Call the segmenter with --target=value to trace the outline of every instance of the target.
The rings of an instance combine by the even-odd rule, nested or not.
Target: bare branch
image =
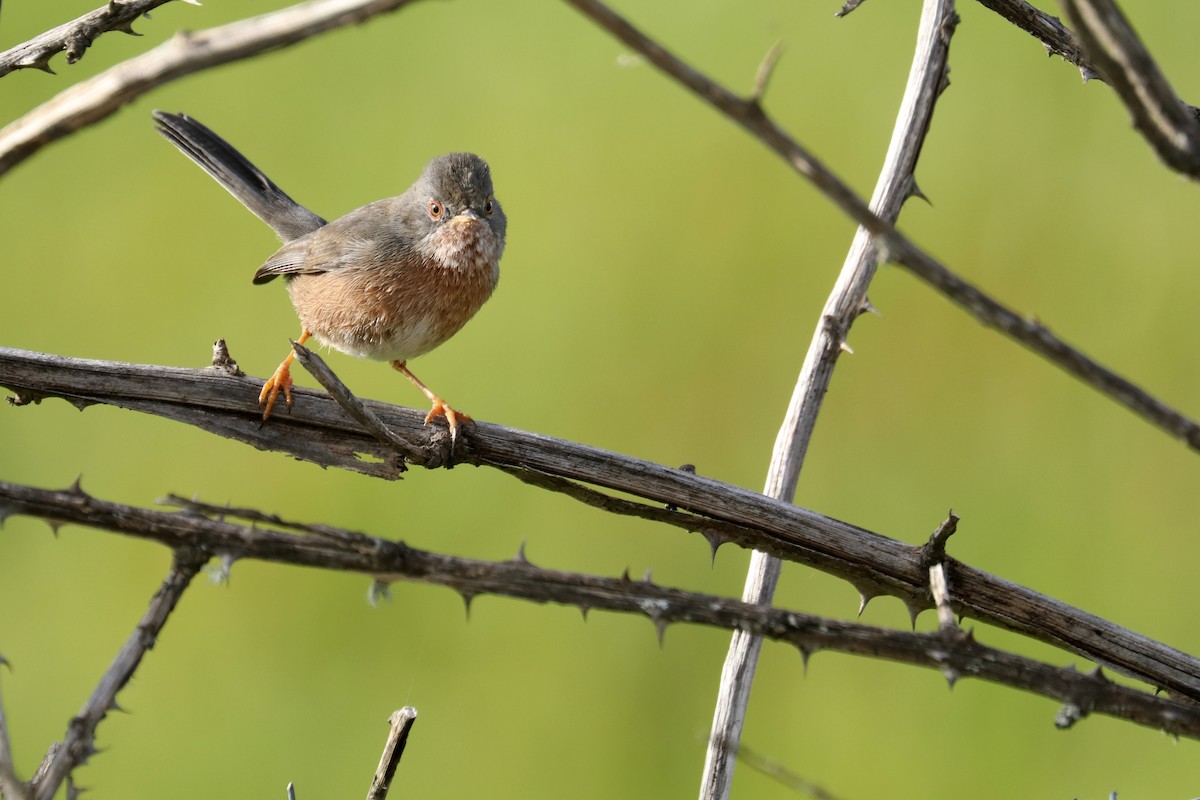
[[[2,701],[0,701],[0,795],[9,800],[30,800],[31,794],[27,787],[16,775],[6,715]],[[8,667],[8,662],[0,655],[0,667]]]
[[[597,0],[566,0],[659,68],[736,122],[784,159],[793,169],[813,183],[848,216],[871,233],[883,256],[912,272],[984,324],[1010,337],[1162,430],[1200,452],[1200,424],[1171,407],[1054,335],[1041,323],[1013,311],[957,275],[915,245],[888,222],[875,214],[849,187],[770,119],[757,104],[741,99],[673,55]]]
[[[1082,674],[983,646],[961,631],[918,633],[850,623],[622,578],[604,578],[539,568],[522,558],[490,562],[426,552],[381,538],[376,552],[368,553],[350,545],[356,535],[313,537],[256,528],[192,513],[171,513],[106,502],[74,490],[54,492],[0,483],[0,502],[11,511],[145,539],[189,552],[191,575],[208,556],[247,558],[365,574],[383,582],[405,580],[443,586],[469,597],[482,594],[644,615],[660,630],[679,622],[737,630],[791,644],[807,656],[825,650],[881,658],[963,676],[977,677],[1051,698],[1072,708],[1067,725],[1095,712],[1200,740],[1200,706],[1153,695],[1110,682],[1098,673]],[[109,674],[71,729],[82,734],[96,714],[108,709],[119,677]],[[63,753],[90,749],[90,731],[84,739],[69,738],[55,758],[70,759]],[[145,644],[161,626],[161,620],[145,621],[131,640]],[[184,577],[176,571],[160,593],[178,598]],[[40,782],[37,797],[47,797],[49,783]],[[127,681],[129,668],[119,670]]]
[[[395,773],[399,761],[403,754],[409,733],[417,717],[417,710],[409,705],[394,712],[389,718],[389,734],[369,791],[366,800],[385,800]]]
[[[209,555],[184,543],[175,548],[172,567],[167,577],[153,597],[145,614],[77,716],[71,719],[64,741],[51,748],[31,784],[34,800],[51,800],[62,783],[76,767],[84,763],[94,752],[94,737],[97,726],[115,706],[117,693],[128,683],[147,652],[153,647],[162,628],[194,576],[208,559]],[[87,498],[80,490],[67,492],[79,498]]]
[[[824,306],[773,449],[764,494],[791,503],[811,436],[838,357],[849,350],[847,340],[852,324],[869,305],[867,290],[879,260],[868,229],[858,228],[838,278]],[[894,224],[904,203],[915,192],[915,167],[931,121],[936,100],[945,85],[949,43],[957,18],[951,0],[928,0],[924,4],[914,58],[889,147],[871,202],[871,211]],[[700,789],[700,798],[727,798],[730,791],[734,765],[761,644],[741,630],[733,635],[722,672]],[[770,604],[781,572],[777,558],[755,550],[743,592],[743,600],[755,604]]]
[[[1068,18],[1097,72],[1112,86],[1132,115],[1134,124],[1169,167],[1193,178],[1200,178],[1200,124],[1192,109],[1180,100],[1159,68],[1115,3],[1110,0],[1061,0]]]
[[[125,0],[125,2],[110,2],[91,12],[0,53],[0,78],[18,69],[31,68],[53,73],[49,63],[53,56],[60,52],[66,52],[67,64],[74,64],[82,58],[85,52],[99,36],[107,32],[120,31],[133,35],[137,35],[131,26],[137,19],[172,0]]]
[[[193,33],[181,33],[148,52],[117,65],[71,87],[19,119],[0,130],[0,176],[51,142],[113,114],[122,106],[157,87],[182,76],[291,45],[336,28],[359,23],[377,15],[399,9],[412,0],[311,0],[282,10]]]
[[[980,4],[993,11],[1040,41],[1049,55],[1057,55],[1079,68],[1085,76],[1094,76],[1096,71],[1074,37],[1058,18],[1050,15],[1022,0],[977,0]]]
[[[933,606],[928,593],[928,574],[920,549],[790,504],[689,472],[562,440],[478,421],[464,437],[468,462],[500,468],[515,468],[623,492],[679,510],[655,509],[665,514],[678,514],[677,526],[712,536],[718,530],[711,520],[730,524],[730,542],[813,567],[851,582],[865,600],[884,593],[898,597],[915,612]],[[394,478],[395,473],[366,469],[354,454],[366,454],[366,466],[379,467],[372,459],[396,458],[394,453],[357,427],[327,395],[309,390],[293,390],[298,400],[292,413],[259,428],[258,382],[214,369],[191,370],[65,358],[0,348],[0,385],[17,389],[19,403],[59,395],[80,406],[101,402],[182,421],[266,449],[282,451],[300,459]],[[1200,700],[1200,660],[1049,597],[946,558],[957,613],[1046,641],[1150,684]],[[423,423],[425,411],[366,401],[384,425],[410,436],[434,436]],[[0,491],[0,518],[9,505]]]

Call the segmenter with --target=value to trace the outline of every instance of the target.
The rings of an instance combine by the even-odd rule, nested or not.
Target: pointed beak
[[[472,220],[480,220],[479,214],[470,208],[465,209],[456,216],[462,218],[466,218]]]

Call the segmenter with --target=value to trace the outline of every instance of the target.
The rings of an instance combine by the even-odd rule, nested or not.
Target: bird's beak
[[[472,208],[467,208],[455,216],[462,218],[466,218],[470,220],[479,220],[480,218],[478,214]]]

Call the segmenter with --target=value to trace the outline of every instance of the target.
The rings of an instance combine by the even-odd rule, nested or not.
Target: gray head
[[[406,215],[410,224],[417,228],[418,247],[442,261],[457,263],[465,257],[470,260],[478,259],[493,265],[498,261],[504,246],[507,221],[501,206],[494,196],[489,165],[481,157],[470,153],[451,153],[432,160],[407,193]]]

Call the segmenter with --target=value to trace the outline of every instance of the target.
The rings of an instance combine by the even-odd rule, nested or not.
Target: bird
[[[499,281],[499,264],[506,242],[507,218],[495,196],[489,163],[474,153],[458,152],[432,158],[413,184],[400,195],[370,203],[329,222],[294,201],[232,145],[193,117],[155,110],[153,116],[159,132],[272,229],[284,244],[255,271],[252,282],[260,285],[282,277],[301,325],[299,345],[311,338],[351,356],[389,362],[424,394],[432,405],[424,424],[444,416],[453,444],[470,416],[451,407],[408,369],[407,362],[438,347],[460,330],[491,296]],[[292,350],[262,386],[259,398],[264,423],[269,417],[281,392],[289,409],[293,406],[290,366],[296,354]]]

